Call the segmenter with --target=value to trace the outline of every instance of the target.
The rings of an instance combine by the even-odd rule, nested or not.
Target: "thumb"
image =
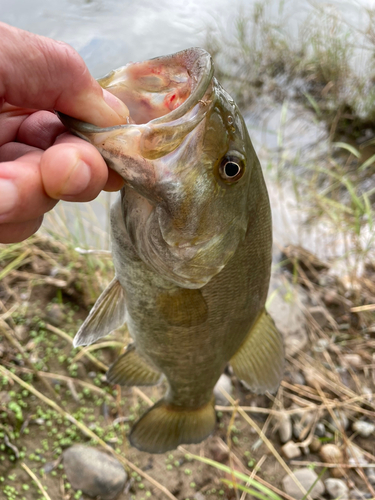
[[[83,60],[71,46],[0,23],[0,104],[2,99],[16,106],[37,109],[55,109],[78,119],[103,127],[127,123],[129,112],[125,104],[107,91],[104,91],[91,75]]]

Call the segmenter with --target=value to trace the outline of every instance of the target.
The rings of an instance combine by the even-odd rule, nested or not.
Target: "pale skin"
[[[125,105],[111,94],[103,90],[89,72],[84,62],[74,49],[66,44],[32,34],[0,23],[0,243],[10,243],[24,240],[39,229],[45,213],[52,209],[59,200],[85,202],[94,199],[102,190],[113,191],[120,189],[123,183],[119,175],[108,169],[103,159],[94,146],[68,133],[52,110],[57,110],[84,121],[103,127],[112,126],[127,122],[128,111]]]

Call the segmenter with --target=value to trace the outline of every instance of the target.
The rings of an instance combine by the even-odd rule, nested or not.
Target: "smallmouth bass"
[[[282,376],[284,358],[282,337],[264,308],[270,279],[272,235],[270,205],[260,165],[243,119],[234,101],[215,79],[210,55],[202,49],[193,48],[174,54],[124,66],[99,80],[100,85],[122,100],[129,107],[131,123],[102,129],[59,113],[62,122],[75,134],[93,144],[100,152],[109,166],[123,177],[125,185],[111,211],[111,231],[115,278],[101,295],[75,337],[74,346],[87,345],[106,335],[126,322],[133,342],[110,368],[106,376],[110,383],[125,385],[150,385],[158,383],[164,374],[168,382],[167,394],[135,423],[128,439],[138,449],[152,453],[161,453],[183,444],[200,442],[214,431],[216,421],[212,391],[228,361],[238,376],[255,392],[276,391]]]

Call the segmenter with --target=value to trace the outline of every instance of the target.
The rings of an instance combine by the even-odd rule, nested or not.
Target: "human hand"
[[[128,111],[126,105],[108,92],[103,90],[90,74],[84,62],[74,49],[66,44],[32,34],[0,23],[0,244],[21,241],[36,232],[42,223],[44,213],[50,210],[60,200],[84,202],[94,199],[102,189],[112,191],[120,189],[123,182],[120,176],[108,168],[98,151],[90,144],[68,133],[54,113],[54,109],[84,121],[104,127],[127,123]]]

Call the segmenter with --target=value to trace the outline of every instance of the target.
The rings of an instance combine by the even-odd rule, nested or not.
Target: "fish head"
[[[211,57],[202,49],[195,48],[141,63],[130,64],[111,73],[99,81],[101,85],[125,102],[129,109],[132,123],[102,129],[59,114],[64,124],[75,133],[95,145],[107,162],[125,181],[122,199],[122,216],[129,236],[140,258],[156,271],[177,285],[187,288],[200,288],[223,269],[245,237],[250,215],[249,202],[252,172],[260,166],[251,143],[245,123],[234,101],[214,78]]]

